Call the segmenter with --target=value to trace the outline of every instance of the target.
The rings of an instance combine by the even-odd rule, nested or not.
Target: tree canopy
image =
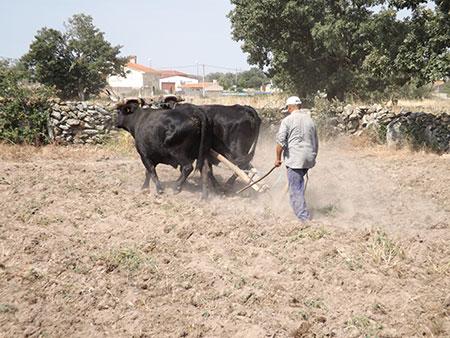
[[[121,46],[113,46],[104,39],[104,33],[94,26],[92,17],[84,14],[75,14],[64,24],[66,31],[62,32],[45,27],[38,31],[35,39],[31,44],[28,53],[23,56],[21,60],[31,72],[33,79],[43,84],[56,87],[64,98],[78,97],[81,101],[91,94],[97,94],[106,84],[106,77],[113,73],[121,74],[125,63],[128,59],[119,57]]]
[[[222,87],[227,90],[234,89],[243,89],[250,88],[259,89],[263,83],[269,82],[268,78],[263,71],[257,68],[258,67],[254,67],[249,70],[236,73],[219,73],[221,72],[209,73],[206,77],[206,81],[217,80]]]
[[[232,36],[237,41],[243,41],[242,50],[248,54],[248,62],[263,68],[279,87],[304,97],[325,90],[330,98],[336,97],[342,100],[347,92],[363,96],[365,92],[375,91],[382,93],[402,86],[414,80],[419,85],[450,75],[449,49],[450,41],[449,6],[447,0],[435,1],[435,9],[425,8],[422,0],[399,1],[355,0],[330,1],[326,0],[303,1],[293,0],[230,0],[236,6],[228,15],[232,25]],[[397,18],[398,9],[407,8],[411,11],[411,16],[404,19]]]

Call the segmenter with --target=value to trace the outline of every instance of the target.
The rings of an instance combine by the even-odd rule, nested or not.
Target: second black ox
[[[251,161],[254,156],[259,135],[261,121],[255,109],[249,106],[236,104],[230,106],[213,104],[215,105],[201,105],[200,108],[205,111],[212,129],[213,136],[211,148],[228,159],[240,168],[244,170],[248,170],[252,168]],[[209,174],[214,187],[220,186],[212,174],[212,169],[211,164],[217,165],[219,161],[213,157],[209,157],[209,163],[210,169]],[[180,104],[175,107],[188,111],[198,106],[192,104]],[[227,187],[231,186],[237,178],[237,174],[233,174],[227,182]]]
[[[141,107],[144,102],[139,99],[122,101],[117,104],[118,115],[115,121],[115,126],[126,130],[131,133],[135,140],[136,149],[146,169],[146,176],[142,188],[148,188],[150,177],[156,186],[158,195],[163,192],[161,185],[156,172],[156,167],[159,163],[170,165],[176,168],[180,166],[180,175],[175,184],[175,192],[180,192],[188,176],[193,170],[193,161],[197,160],[196,169],[200,170],[202,178],[202,199],[206,199],[208,195],[208,189],[207,185],[209,168],[207,164],[207,157],[210,150],[211,140],[211,128],[205,113],[201,108],[194,106],[189,109],[154,109]]]

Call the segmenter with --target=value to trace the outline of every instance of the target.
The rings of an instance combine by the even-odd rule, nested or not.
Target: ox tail
[[[211,148],[212,138],[212,129],[210,126],[210,124],[205,112],[202,108],[196,107],[193,113],[194,116],[198,118],[201,122],[200,135],[201,133],[199,150],[195,170],[199,170],[202,171],[204,162],[208,155]]]
[[[242,168],[248,166],[249,164],[252,160],[255,154],[257,143],[259,136],[261,121],[260,116],[259,118],[258,114],[254,108],[250,106],[244,106],[245,109],[247,113],[251,118],[251,123],[253,124],[254,122],[254,140],[252,146],[249,151],[249,153],[245,155],[235,159],[234,161],[237,166]]]

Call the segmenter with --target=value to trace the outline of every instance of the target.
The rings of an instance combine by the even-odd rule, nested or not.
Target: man
[[[306,204],[304,195],[305,191],[304,176],[310,168],[314,167],[318,150],[318,138],[316,129],[312,120],[304,110],[300,110],[302,102],[298,97],[292,96],[287,99],[286,104],[289,115],[283,119],[276,137],[276,157],[275,166],[278,167],[282,164],[281,155],[283,153],[287,170],[287,175],[289,187],[290,203],[297,217],[301,221],[305,221],[309,220],[309,213]]]

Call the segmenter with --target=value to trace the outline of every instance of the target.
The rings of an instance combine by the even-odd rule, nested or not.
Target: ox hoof
[[[161,189],[159,189],[158,191],[157,189],[157,194],[160,195],[161,195],[165,192]]]

